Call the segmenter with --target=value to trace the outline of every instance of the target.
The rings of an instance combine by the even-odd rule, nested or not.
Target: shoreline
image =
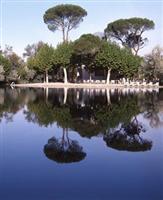
[[[54,82],[56,83],[52,82],[54,83],[31,83],[17,84],[9,85],[12,87],[23,87],[40,88],[48,88],[46,87],[51,88],[102,88],[106,89],[109,88],[107,89],[116,88],[163,88],[163,86],[127,86],[120,84],[106,84],[102,83],[104,84],[96,83],[68,83]]]

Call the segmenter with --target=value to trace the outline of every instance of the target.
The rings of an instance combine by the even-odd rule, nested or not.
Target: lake
[[[111,90],[97,89],[21,89],[0,88],[0,199],[5,200],[117,200],[163,200],[163,90],[141,89],[117,89]]]

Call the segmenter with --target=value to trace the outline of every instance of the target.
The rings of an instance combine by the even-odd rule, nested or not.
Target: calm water
[[[0,88],[0,199],[5,200],[163,200],[163,90],[155,91],[103,90],[81,90],[51,89],[47,90],[39,89],[18,89]]]

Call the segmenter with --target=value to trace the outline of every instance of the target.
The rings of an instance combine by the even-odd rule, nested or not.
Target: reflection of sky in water
[[[142,122],[146,129],[146,132],[142,134],[143,138],[152,140],[153,144],[151,151],[139,152],[134,152],[120,151],[107,147],[101,136],[89,138],[82,137],[74,131],[69,130],[69,139],[77,140],[87,154],[86,158],[80,162],[67,164],[59,164],[46,158],[44,154],[43,149],[49,138],[56,136],[57,138],[62,137],[62,129],[55,124],[47,127],[41,127],[37,124],[30,123],[26,121],[22,110],[14,114],[13,122],[7,122],[3,119],[1,123],[1,136],[0,143],[1,147],[0,182],[0,198],[4,200],[16,199],[17,200],[43,200],[60,199],[71,200],[75,199],[82,200],[99,200],[103,199],[120,200],[159,200],[163,199],[163,194],[162,190],[163,186],[163,127],[151,128],[149,124],[149,120],[144,118],[140,113],[138,120]],[[163,117],[162,112],[158,116]]]

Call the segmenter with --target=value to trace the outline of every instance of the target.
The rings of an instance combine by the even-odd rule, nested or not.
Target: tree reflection
[[[115,102],[110,105],[105,105],[101,106],[98,110],[96,110],[95,114],[97,122],[101,125],[104,134],[108,132],[111,129],[116,127],[120,124],[126,124],[130,122],[132,118],[140,113],[140,110],[137,101],[137,97],[135,96],[131,96],[133,97],[128,96],[127,98],[120,98],[122,99],[118,102],[115,101]]]
[[[12,90],[8,88],[0,88],[0,120],[4,118],[8,121],[12,121],[15,114],[20,110],[22,110],[26,120],[33,123],[37,124],[42,127],[47,127],[54,124],[58,125],[63,131],[64,140],[60,141],[55,138],[50,139],[46,147],[47,152],[53,152],[58,147],[60,153],[62,148],[67,155],[73,152],[83,155],[82,149],[76,141],[68,140],[67,130],[71,130],[77,132],[82,137],[90,138],[96,136],[103,137],[106,143],[109,147],[121,150],[134,151],[144,151],[152,149],[152,142],[141,137],[144,131],[143,125],[135,118],[140,114],[149,121],[151,127],[157,127],[163,125],[160,116],[159,96],[155,93],[129,93],[125,95],[117,89],[115,92],[97,89],[85,89],[81,90],[77,89],[33,89],[16,89]],[[46,155],[51,155],[51,153],[46,153]]]
[[[44,146],[44,152],[46,156],[50,159],[59,163],[67,163],[78,162],[82,160],[86,157],[86,153],[82,151],[84,150],[83,149],[76,140],[71,140],[68,136],[68,129],[63,128],[63,134],[62,139],[58,139],[54,137],[53,137],[47,141],[49,142]]]
[[[130,151],[135,152],[142,151],[146,151],[151,149],[152,147],[152,142],[148,140],[144,139],[139,135],[145,131],[142,125],[142,124],[139,123],[136,117],[134,117],[132,121],[130,123],[126,124],[121,124],[119,129],[111,129],[109,133],[104,136],[104,141],[106,142],[107,146],[113,148],[113,149]]]
[[[27,121],[39,124],[40,126],[44,126],[47,127],[48,125],[52,125],[54,122],[54,113],[52,109],[52,105],[48,103],[42,99],[38,100],[40,101],[29,102],[27,105],[27,110],[24,110],[25,117],[27,120]]]
[[[149,123],[152,128],[156,128],[160,126],[163,126],[163,122],[160,117],[159,114],[160,111],[162,106],[161,107],[159,103],[162,102],[159,99],[159,95],[158,95],[155,93],[147,93],[141,98],[140,105],[141,109],[142,109],[144,114],[144,118],[148,119],[149,121]],[[161,90],[160,93],[161,95]]]
[[[3,117],[7,122],[9,122],[13,121],[13,116],[20,110],[24,107],[29,100],[33,99],[33,92],[31,90],[25,89],[27,90],[19,89],[13,89],[13,90],[9,88],[0,88],[0,121]]]

